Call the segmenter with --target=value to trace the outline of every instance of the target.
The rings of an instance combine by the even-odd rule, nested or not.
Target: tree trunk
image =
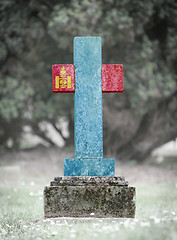
[[[68,146],[66,147],[73,145],[74,145],[74,117],[71,113],[68,118],[69,122],[68,129],[70,135],[69,138],[68,137],[65,141],[65,146]]]
[[[122,160],[136,159],[138,161],[142,161],[147,158],[153,149],[171,140],[176,138],[177,134],[177,126],[176,122],[177,116],[177,89],[173,94],[160,102],[154,108],[149,111],[141,118],[136,118],[133,113],[129,111],[129,118],[130,119],[126,120],[127,114],[124,110],[120,111],[118,115],[123,119],[126,119],[116,128],[112,128],[111,126],[107,126],[107,129],[105,135],[105,143],[106,153],[110,153],[116,155],[117,159]],[[127,121],[131,121],[128,126]],[[113,151],[109,151],[110,148]],[[123,127],[126,126],[126,129]],[[126,135],[129,134],[129,137]],[[109,133],[109,129],[111,130]],[[124,134],[121,133],[124,132]]]

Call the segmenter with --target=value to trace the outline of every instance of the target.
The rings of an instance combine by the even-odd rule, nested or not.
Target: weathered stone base
[[[44,190],[44,213],[45,217],[49,218],[58,217],[82,217],[123,218],[133,218],[135,215],[135,187],[128,187],[128,182],[122,177],[57,177],[51,182],[51,186],[46,186]]]

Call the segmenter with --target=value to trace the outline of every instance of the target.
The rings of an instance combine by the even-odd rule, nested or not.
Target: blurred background
[[[118,160],[134,160],[138,163],[152,156],[152,151],[166,143],[170,142],[166,147],[165,155],[171,147],[173,157],[177,158],[177,153],[175,140],[177,136],[177,36],[177,2],[173,0],[156,0],[146,1],[138,0],[134,1],[128,0],[119,1],[113,0],[75,0],[71,1],[47,0],[1,0],[0,5],[0,148],[1,156],[6,152],[27,150],[39,147],[47,149],[55,146],[58,150],[62,148],[66,151],[74,152],[74,94],[52,94],[52,79],[51,74],[52,64],[73,64],[73,37],[78,36],[100,36],[102,40],[102,48],[103,64],[110,64],[119,63],[124,65],[124,92],[117,94],[111,93],[103,95],[104,148],[104,154],[111,157],[115,156]],[[153,156],[157,156],[159,151],[155,150]],[[158,161],[162,161],[164,156],[158,157]]]
[[[83,239],[111,239],[133,239],[150,239],[176,239],[177,233],[177,210],[176,206],[177,192],[177,57],[177,0],[169,0],[66,0],[0,0],[0,207],[0,236],[4,239],[56,239]],[[74,94],[52,94],[52,64],[73,64],[73,40],[75,36],[100,36],[102,40],[102,50],[103,64],[124,64],[124,92],[116,94],[112,93],[103,94],[104,158],[116,158],[116,175],[124,176],[137,191],[136,206],[136,221],[131,225],[126,222],[124,228],[121,222],[113,229],[106,225],[104,229],[100,224],[73,225],[57,226],[52,221],[50,226],[38,223],[38,219],[43,219],[43,189],[54,177],[63,175],[63,159],[74,157]]]

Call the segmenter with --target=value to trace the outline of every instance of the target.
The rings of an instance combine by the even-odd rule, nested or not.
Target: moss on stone
[[[93,183],[91,186],[90,181],[88,178],[89,184],[87,184],[86,179],[78,178],[80,179],[76,181],[78,184],[73,185],[73,180],[71,176],[71,181],[65,180],[62,179],[62,184],[58,186],[45,187],[44,192],[44,209],[45,217],[122,217],[131,218],[135,216],[135,188],[127,186],[111,185],[111,180],[115,183],[115,179],[111,179],[108,177],[107,181],[110,185],[106,183],[106,179],[104,179],[104,183],[102,184],[99,178],[99,184],[93,176],[91,180]],[[89,214],[94,213],[94,216]]]

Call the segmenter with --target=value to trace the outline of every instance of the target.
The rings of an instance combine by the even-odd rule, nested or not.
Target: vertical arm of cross
[[[103,159],[103,138],[102,115],[102,94],[101,71],[102,64],[101,49],[101,38],[97,37],[76,37],[74,40],[74,55],[75,77],[75,93],[74,102],[75,110],[74,108],[75,128],[75,159],[64,159],[64,176],[114,176],[115,166],[115,159]]]
[[[101,50],[101,38],[74,38],[74,62],[76,74],[75,104],[75,158],[89,158],[87,159],[102,158],[103,156],[103,145],[102,122],[102,98],[101,75],[101,67],[102,63]]]

